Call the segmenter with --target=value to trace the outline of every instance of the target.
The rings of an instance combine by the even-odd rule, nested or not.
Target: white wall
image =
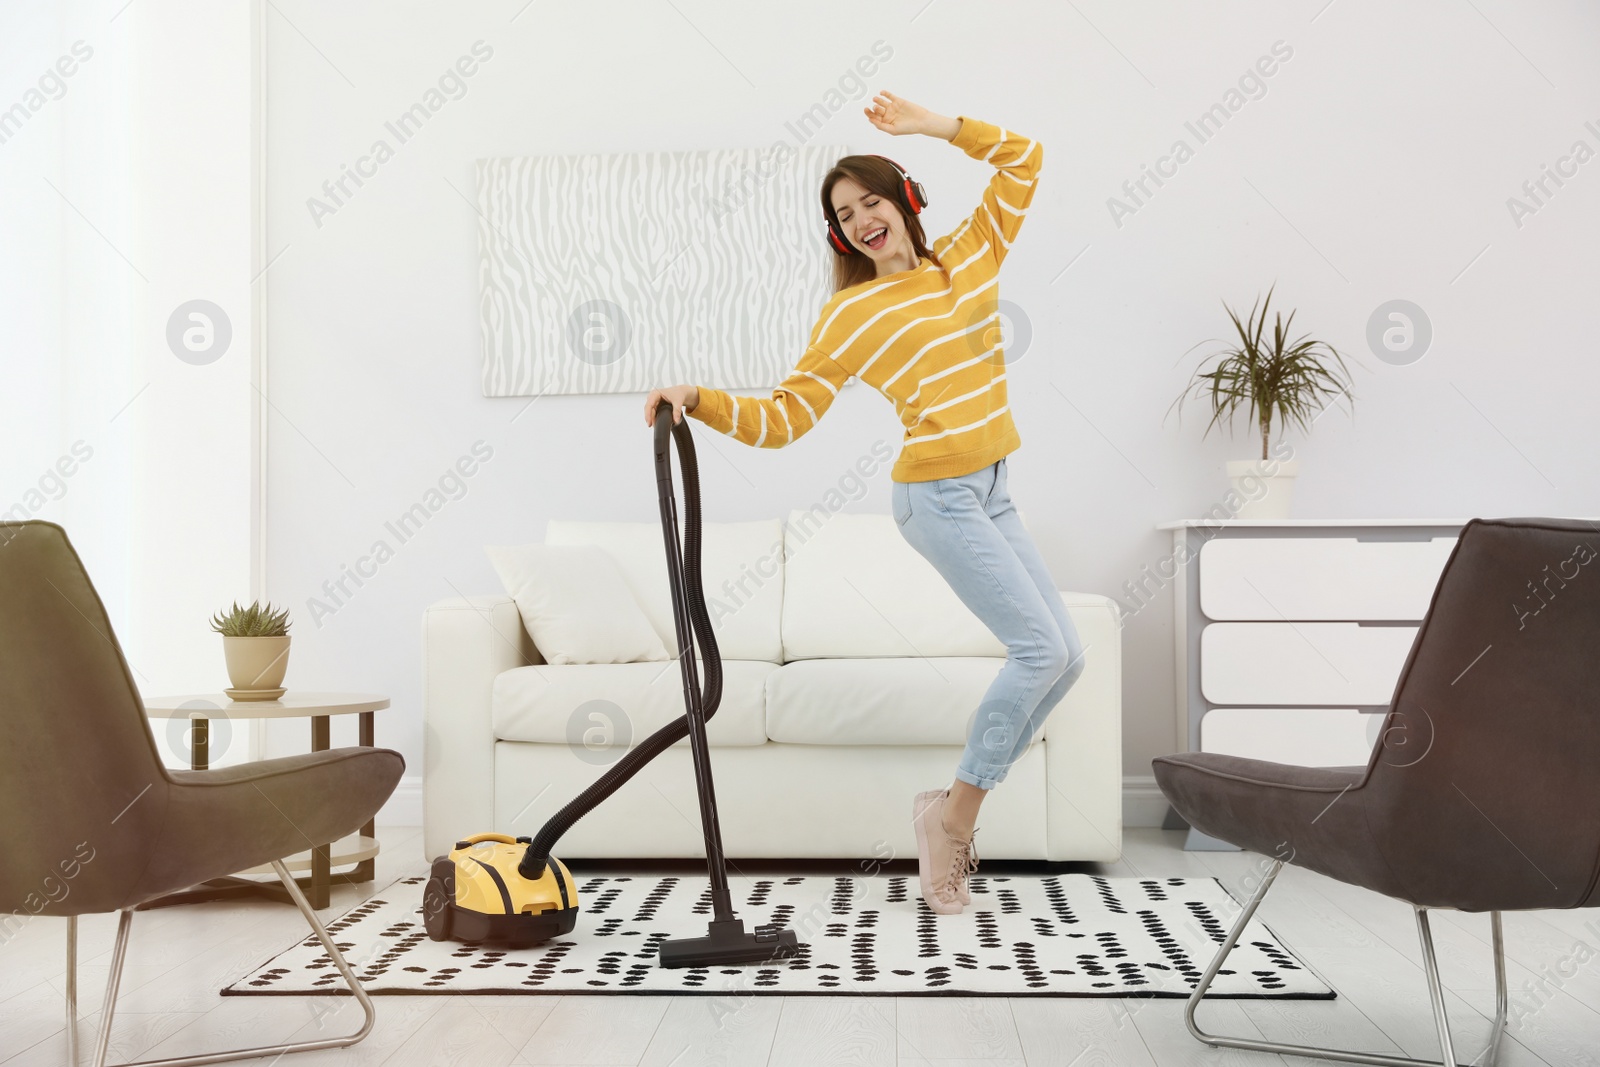
[[[60,101],[73,88],[64,80],[59,91],[51,80],[42,91],[36,82],[58,60],[61,32],[53,12],[42,6],[0,8],[0,117],[0,189],[0,245],[27,250],[28,255],[0,254],[0,352],[4,374],[0,401],[0,518],[23,519],[45,511],[67,496],[71,483],[54,469],[62,445],[61,276],[62,247],[60,201],[39,175],[54,172],[61,152]],[[38,92],[35,111],[23,100],[30,91]],[[27,116],[10,110],[21,102]]]
[[[213,692],[228,684],[219,637],[208,624],[215,613],[252,597],[255,418],[258,405],[253,358],[252,277],[256,274],[252,198],[256,179],[250,56],[255,17],[249,0],[170,0],[126,11],[135,66],[130,159],[135,221],[132,244],[150,284],[134,286],[134,321],[139,373],[131,385],[145,389],[126,411],[139,449],[133,488],[135,575],[133,596],[142,620],[129,654],[148,660],[153,680],[181,678],[176,692]],[[178,357],[169,343],[169,322],[175,310],[198,299],[216,306],[231,328],[231,340],[219,358],[196,353],[194,364]],[[245,758],[243,747],[231,745],[224,763]],[[222,318],[207,316],[220,332]]]
[[[225,601],[262,593],[296,613],[292,686],[382,690],[395,701],[378,732],[421,770],[418,626],[426,604],[499,587],[480,546],[540,538],[550,516],[655,521],[642,395],[487,400],[480,393],[471,163],[482,156],[770,145],[882,39],[895,53],[870,81],[946,114],[970,113],[1041,139],[1048,157],[1040,192],[1001,283],[1033,334],[1011,373],[1022,450],[1012,458],[1012,488],[1062,585],[1114,596],[1169,551],[1157,522],[1202,512],[1222,496],[1224,460],[1250,454],[1250,437],[1201,439],[1202,411],[1162,420],[1201,355],[1186,349],[1229,328],[1220,301],[1246,306],[1272,283],[1296,323],[1359,359],[1354,422],[1340,408],[1289,440],[1303,461],[1298,516],[1594,515],[1598,493],[1590,430],[1598,372],[1591,356],[1600,162],[1588,161],[1519,225],[1506,201],[1581,140],[1600,149],[1600,68],[1592,58],[1600,16],[1586,3],[1164,3],[819,5],[278,2],[119,1],[6,6],[0,107],[9,106],[65,47],[81,36],[97,50],[65,94],[0,149],[6,431],[0,497],[9,507],[75,439],[94,441],[95,457],[43,515],[69,524],[149,692],[219,686],[219,652],[200,620]],[[897,422],[878,396],[857,387],[795,448],[768,452],[701,434],[707,514],[718,521],[773,516],[818,502],[878,440],[897,441]],[[1125,624],[1125,774],[1145,780],[1151,757],[1174,749],[1170,596],[1165,593]],[[938,140],[883,136],[862,118],[857,94],[819,136],[896,156],[930,191],[929,232],[945,232],[973,206],[990,171]],[[319,227],[305,206],[480,39],[495,51],[454,98]],[[265,271],[265,584],[251,584],[251,279]],[[210,366],[183,365],[164,347],[166,315],[195,296],[218,301],[233,319],[233,350]],[[1434,323],[1434,346],[1418,363],[1391,367],[1365,349],[1367,317],[1395,297],[1418,302]],[[266,227],[261,248],[251,246],[249,88],[253,17],[265,28]],[[495,454],[414,538],[400,545],[384,524],[420,500],[479,439]],[[1185,129],[1280,40],[1294,52],[1206,144]],[[1195,155],[1118,226],[1106,202],[1184,137]],[[308,604],[381,538],[399,550],[318,625]],[[272,732],[271,754],[304,749],[303,723]],[[847,507],[887,511],[887,473]],[[102,236],[42,182],[50,174]]]
[[[970,113],[1042,140],[1046,173],[1001,287],[1031,326],[1032,346],[1013,362],[1013,404],[1024,447],[1012,458],[1012,488],[1062,586],[1114,595],[1170,550],[1157,522],[1201,513],[1224,494],[1224,460],[1252,455],[1252,437],[1201,439],[1202,410],[1162,420],[1204,351],[1187,349],[1230,328],[1220,301],[1246,307],[1271,284],[1300,327],[1358,359],[1355,421],[1340,408],[1289,439],[1303,463],[1295,513],[1303,517],[1595,514],[1600,483],[1593,460],[1595,235],[1600,218],[1600,162],[1589,163],[1519,228],[1505,201],[1580,138],[1600,148],[1600,68],[1592,57],[1600,16],[1587,4],[1332,3],[924,5],[538,4],[286,4],[268,18],[268,244],[281,258],[268,273],[268,356],[278,412],[269,424],[268,590],[297,610],[296,684],[383,689],[396,703],[379,732],[420,770],[418,621],[429,602],[500,588],[480,546],[541,538],[551,516],[655,521],[642,394],[486,400],[480,393],[471,162],[484,156],[769,145],[881,38],[895,54],[870,81],[945,114]],[[878,439],[898,441],[893,413],[873,392],[850,389],[815,433],[787,451],[759,451],[702,434],[704,498],[714,520],[777,516],[818,501]],[[1125,624],[1125,774],[1144,780],[1152,757],[1175,749],[1170,593]],[[897,157],[930,191],[929,232],[943,233],[971,209],[991,172],[944,143],[879,134],[862,116],[860,95],[846,101],[821,136]],[[466,87],[319,227],[306,204],[479,39],[495,50]],[[320,628],[308,621],[308,600],[373,545],[480,438],[495,457]],[[1421,304],[1435,327],[1431,351],[1408,367],[1379,362],[1363,340],[1369,314],[1394,297]],[[1185,129],[1278,42],[1292,53],[1205,144]],[[1119,226],[1106,203],[1183,137],[1196,151]],[[886,512],[887,472],[847,508]]]
[[[213,612],[252,595],[253,343],[251,296],[255,182],[251,1],[107,0],[103,2],[6,4],[0,28],[0,110],[23,105],[0,148],[0,310],[4,315],[2,509],[10,519],[43,518],[63,525],[97,586],[140,689],[147,695],[216,691],[227,684],[219,637],[207,625]],[[197,297],[215,302],[230,317],[234,340],[218,360],[201,365],[179,359],[168,345],[167,323],[175,308]],[[239,762],[248,746],[237,744],[217,762]],[[179,734],[173,754],[180,764],[185,742]]]

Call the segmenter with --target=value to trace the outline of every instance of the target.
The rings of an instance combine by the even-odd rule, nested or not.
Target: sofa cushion
[[[610,554],[602,548],[588,545],[553,545],[537,543],[517,546],[485,546],[485,551],[517,606],[525,628],[546,661],[552,665],[665,661],[671,658]]]
[[[984,696],[1006,660],[986,657],[909,657],[864,659],[813,659],[786,663],[767,676],[767,736],[775,742],[824,745],[965,745]],[[1043,739],[1036,733],[1030,744]]]
[[[1006,657],[1005,645],[961,602],[944,578],[905,541],[892,516],[876,514],[820,514],[793,510],[785,527],[786,547],[782,609],[783,662],[822,657]]]
[[[724,660],[781,662],[780,613],[783,597],[784,537],[777,519],[734,523],[702,523],[702,585],[719,652]],[[678,651],[662,523],[556,520],[548,521],[545,543],[555,545],[591,544],[605,549],[613,556],[640,606],[673,658]]]
[[[535,665],[504,670],[494,678],[491,715],[495,739],[581,746],[591,750],[637,743],[686,711],[680,662],[676,659],[662,663]],[[778,666],[766,661],[724,660],[721,701],[707,727],[707,740],[711,746],[747,746],[765,744],[765,680]],[[703,690],[705,682],[703,658],[696,657],[698,683]]]

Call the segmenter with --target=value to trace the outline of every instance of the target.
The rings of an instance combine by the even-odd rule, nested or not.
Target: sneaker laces
[[[943,886],[952,896],[956,893],[969,876],[978,869],[978,858],[975,846],[976,827],[968,840],[956,842],[953,848],[951,864]]]

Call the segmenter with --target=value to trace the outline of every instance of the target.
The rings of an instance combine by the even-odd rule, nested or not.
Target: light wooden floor
[[[1035,1067],[1329,1062],[1209,1048],[1187,1035],[1179,1000],[978,997],[753,996],[719,1019],[707,1010],[712,998],[609,995],[469,996],[377,996],[378,1022],[372,1035],[354,1048],[285,1057],[283,1064],[416,1065],[729,1065],[1027,1065]],[[263,901],[178,907],[137,914],[111,1043],[113,1061],[184,1055],[350,1030],[360,1014],[346,997],[219,997],[216,991],[307,933],[295,909]],[[1206,1005],[1199,1018],[1207,1030],[1429,1058],[1439,1056],[1410,906],[1290,866],[1284,869],[1257,915],[1337,988],[1337,1001],[1223,1001]],[[1500,1061],[1510,1067],[1600,1063],[1600,911],[1509,913],[1505,920],[1512,1017]],[[0,1065],[64,1064],[64,919],[33,919],[0,947]],[[1481,1050],[1494,1008],[1488,917],[1435,911],[1433,929],[1461,1062],[1471,1063]],[[1130,828],[1122,861],[1097,867],[1112,876],[1218,876],[1240,900],[1265,860],[1248,853],[1185,853],[1180,832]],[[85,1048],[92,1048],[115,921],[109,915],[80,921],[80,1033]],[[387,828],[375,883],[338,889],[324,919],[340,914],[397,876],[425,873],[416,831]]]

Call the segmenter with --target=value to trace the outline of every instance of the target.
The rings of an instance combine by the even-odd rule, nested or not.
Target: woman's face
[[[887,265],[902,263],[915,257],[898,205],[892,198],[881,196],[847,176],[837,181],[831,191],[831,202],[842,229],[852,246],[873,260],[881,269]],[[890,271],[899,268],[889,265]]]

